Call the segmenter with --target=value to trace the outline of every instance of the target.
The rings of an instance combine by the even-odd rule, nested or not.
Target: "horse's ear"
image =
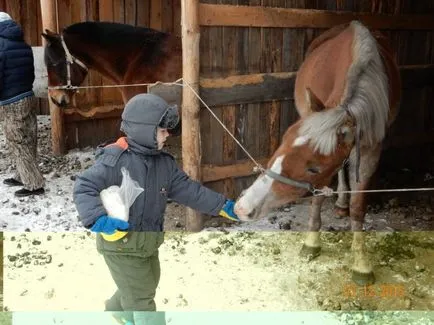
[[[340,127],[338,131],[338,135],[339,141],[344,143],[348,145],[352,145],[354,143],[355,139],[355,135],[356,131],[354,126],[346,125],[344,125]]]
[[[47,44],[50,44],[54,39],[54,37],[49,35],[45,33],[41,33],[42,37],[47,41]]]
[[[51,36],[57,36],[57,33],[53,32],[48,29],[45,29],[45,31],[46,35]]]
[[[314,94],[310,88],[306,88],[305,94],[306,98],[307,107],[312,111],[314,112],[318,112],[324,110],[325,107],[321,100]]]

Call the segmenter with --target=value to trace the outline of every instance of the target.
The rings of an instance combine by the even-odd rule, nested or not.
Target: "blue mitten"
[[[100,217],[99,217],[95,223],[90,229],[91,231],[96,232],[102,232],[109,235],[114,234],[116,230],[127,230],[129,226],[129,223],[125,221],[107,216],[108,215],[104,215]]]
[[[235,202],[231,200],[226,200],[226,201],[219,214],[220,216],[224,217],[233,221],[240,221],[240,220],[236,214],[235,215],[234,208]]]

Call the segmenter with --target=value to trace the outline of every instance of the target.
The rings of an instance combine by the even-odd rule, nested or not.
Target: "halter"
[[[73,89],[74,87],[71,82],[71,65],[74,63],[78,64],[78,65],[86,71],[88,71],[88,69],[86,65],[81,61],[72,55],[68,49],[64,39],[63,35],[61,35],[61,43],[63,48],[65,52],[66,59],[67,73],[67,85],[65,86],[61,86],[62,89]]]
[[[310,192],[314,195],[319,195],[325,191],[322,188],[321,190],[314,187],[312,183],[301,181],[295,180],[291,178],[276,173],[270,169],[263,169],[262,172],[273,179],[282,183],[288,185],[299,188],[304,189]],[[348,162],[348,158],[344,160],[342,164],[341,169],[345,167],[345,166]]]
[[[315,189],[313,185],[311,183],[307,182],[299,181],[286,177],[274,172],[270,169],[265,169],[267,170],[264,170],[265,175],[266,175],[282,183],[292,186],[308,190],[308,191],[313,193]]]

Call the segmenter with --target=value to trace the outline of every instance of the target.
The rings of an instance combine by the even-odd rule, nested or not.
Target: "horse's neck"
[[[84,46],[85,50],[82,49],[83,45],[79,45],[78,40],[71,37],[66,39],[68,48],[72,55],[84,63],[89,69],[97,71],[105,77],[111,80],[116,83],[120,83],[123,78],[123,74],[116,70],[114,64],[112,56],[111,58],[112,53],[109,49],[99,48],[95,48],[91,45],[86,45]],[[128,56],[127,50],[122,54],[122,47],[118,55],[127,58]]]

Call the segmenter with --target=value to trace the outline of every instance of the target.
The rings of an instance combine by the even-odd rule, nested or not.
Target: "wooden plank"
[[[163,98],[167,102],[172,105],[175,104],[179,106],[179,108],[182,104],[182,93],[183,91],[182,86],[174,85],[168,85],[160,83],[155,83],[157,84],[149,85],[148,88],[147,93],[151,93]],[[182,83],[182,81],[179,82]]]
[[[239,73],[238,60],[242,53],[238,52],[239,48],[238,44],[243,41],[239,37],[240,29],[232,27],[222,27],[223,35],[222,39],[223,43],[223,51],[222,55],[225,60],[224,64],[225,68],[225,73],[230,74],[234,74]],[[224,164],[231,164],[235,162],[236,156],[236,143],[229,133],[222,131],[222,160]],[[231,105],[224,108],[222,114],[222,122],[233,136],[235,133],[237,109],[237,105]],[[225,179],[223,182],[223,191],[222,193],[228,197],[235,197],[235,188],[233,179]],[[224,3],[231,4],[238,4],[238,0],[225,0]]]
[[[103,106],[96,106],[88,111],[79,110],[74,108],[64,109],[64,113],[65,123],[69,123],[74,122],[95,119],[103,119],[116,117],[120,117],[123,111],[124,105],[107,105]]]
[[[275,100],[280,100],[291,99],[293,95],[294,84],[296,72],[290,72],[288,73],[280,73],[258,74],[239,76],[231,76],[226,78],[210,79],[201,79],[200,83],[201,87],[201,96],[208,105],[215,106],[233,104],[241,104],[265,102]]]
[[[330,11],[309,9],[291,9],[273,8],[257,6],[237,6],[205,4],[199,4],[199,24],[205,26],[232,26],[255,27],[318,28],[330,28],[336,25],[349,22],[353,20],[359,20],[366,25],[372,28],[381,29],[428,30],[434,29],[434,19],[433,15],[389,15],[366,13],[360,13],[337,11]]]
[[[80,0],[82,1],[71,1],[70,4],[69,9],[70,19],[71,24],[74,23],[76,23],[82,21],[82,11],[83,9],[85,14],[86,10],[86,1],[84,0]]]
[[[173,29],[172,33],[178,36],[182,35],[181,34],[181,0],[173,0]]]
[[[201,181],[201,172],[200,165],[201,161],[200,148],[200,132],[199,113],[200,109],[199,100],[190,89],[183,87],[183,94],[182,119],[182,149],[183,169],[191,179]],[[200,55],[199,50],[200,30],[198,22],[198,0],[182,0],[182,41],[183,53],[182,57],[183,63],[183,80],[192,86],[195,91],[199,92],[199,83]],[[203,221],[200,214],[192,209],[186,208],[186,227],[187,231],[200,231],[203,227]]]
[[[120,126],[120,121],[117,117],[113,119],[97,120],[87,120],[69,124],[67,130],[67,148],[84,148],[90,146],[94,147],[111,139],[114,140],[120,136],[119,128]]]
[[[125,13],[124,0],[113,0],[113,21],[116,22],[121,23],[125,23]]]
[[[241,75],[235,75],[223,78],[200,78],[200,93],[203,100],[211,107],[229,105],[266,102],[289,100],[293,100],[293,92],[296,72],[279,72],[272,73]],[[418,88],[434,85],[434,64],[427,65],[407,66],[401,66],[400,71],[402,80],[403,88]],[[153,93],[160,94],[172,102],[181,102],[179,97],[181,93],[177,86],[169,86],[162,84],[150,88],[156,87]]]
[[[61,33],[62,29],[72,23],[71,18],[71,7],[73,4],[69,1],[64,1],[66,0],[58,1],[60,0],[56,1],[55,2],[57,6],[57,20],[58,26],[56,26],[58,34],[59,33]]]
[[[216,181],[234,177],[234,178],[254,175],[259,173],[254,171],[255,164],[251,160],[240,161],[236,164],[228,165],[224,166],[220,166],[205,164],[201,166],[202,172],[202,179],[203,183]],[[269,159],[268,156],[267,158],[259,159],[258,163],[264,167],[265,167]]]
[[[100,21],[106,21],[111,22],[114,20],[113,5],[113,0],[99,0],[99,15]]]
[[[150,0],[138,0],[137,3],[137,26],[145,27],[149,27],[150,25]]]
[[[161,2],[161,10],[162,14],[161,23],[161,30],[165,32],[172,33],[173,31],[173,11],[172,0],[160,0]]]
[[[137,1],[135,0],[124,0],[125,14],[125,23],[128,24],[136,26],[138,17],[137,8],[136,9]]]
[[[150,27],[157,30],[162,30],[163,27],[162,22],[162,5],[161,0],[151,0],[150,7]]]
[[[65,153],[65,133],[63,117],[63,110],[57,106],[50,100],[49,101],[51,121],[52,150],[55,155],[60,155]],[[43,30],[48,29],[52,31],[56,31],[56,14],[55,10],[56,6],[53,0],[41,0],[40,5],[41,3],[42,22]]]
[[[21,1],[8,1],[7,4],[7,12],[11,17],[14,20],[18,22],[21,22],[22,18],[21,13],[21,9],[22,5]]]

